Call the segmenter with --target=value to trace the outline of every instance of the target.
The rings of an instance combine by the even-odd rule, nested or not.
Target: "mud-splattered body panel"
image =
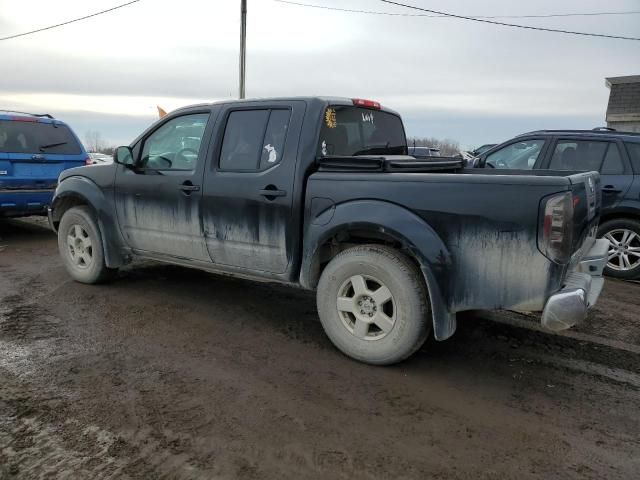
[[[331,209],[338,210],[359,200],[374,199],[392,204],[398,209],[396,216],[400,216],[402,211],[408,211],[420,218],[425,224],[411,223],[411,229],[431,228],[445,246],[447,262],[432,261],[432,266],[449,311],[453,312],[472,309],[491,309],[508,308],[524,310],[540,310],[550,294],[560,288],[567,266],[558,265],[543,255],[538,247],[538,232],[540,225],[540,209],[542,198],[571,188],[570,182],[554,177],[525,177],[488,175],[483,179],[475,175],[456,174],[353,174],[317,173],[309,179],[308,198],[321,197],[332,199]],[[326,230],[350,227],[334,225],[335,216],[325,225]],[[361,209],[360,218],[353,220],[367,223],[368,212]],[[403,231],[403,237],[409,239],[415,234]],[[586,231],[586,222],[578,224]],[[312,210],[308,200],[308,211]]]

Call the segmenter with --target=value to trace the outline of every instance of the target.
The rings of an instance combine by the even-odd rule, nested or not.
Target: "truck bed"
[[[330,221],[335,221],[341,205],[356,202],[360,204],[361,220],[365,224],[370,209],[380,209],[390,216],[396,215],[387,205],[408,210],[429,228],[433,229],[444,245],[441,264],[433,266],[449,293],[448,306],[452,312],[465,310],[506,308],[522,310],[541,310],[547,294],[559,290],[569,266],[553,263],[537,249],[542,198],[564,191],[571,191],[577,199],[574,220],[573,251],[579,251],[592,235],[600,213],[595,208],[598,177],[597,173],[567,175],[550,172],[479,171],[461,169],[451,173],[433,172],[429,173],[389,172],[318,171],[309,177],[307,191],[307,225],[324,216],[335,215]],[[588,178],[592,180],[594,193],[587,195]],[[312,202],[315,197],[324,199],[324,203]]]

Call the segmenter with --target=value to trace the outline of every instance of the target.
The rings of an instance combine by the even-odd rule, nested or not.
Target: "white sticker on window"
[[[362,116],[362,121],[364,122],[368,122],[372,124],[374,124],[374,117],[373,113],[364,113],[363,111]]]
[[[275,149],[271,144],[268,144],[263,147],[269,154],[268,163],[272,163],[276,162],[277,158],[277,153]]]
[[[326,141],[323,140],[321,145],[322,155],[325,156],[327,155],[327,146]]]

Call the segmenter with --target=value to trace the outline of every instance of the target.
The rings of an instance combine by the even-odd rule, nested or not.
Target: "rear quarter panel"
[[[316,173],[309,178],[307,202],[318,196],[331,199],[337,210],[350,202],[367,199],[390,202],[419,216],[441,239],[451,257],[445,274],[438,275],[438,282],[451,312],[473,309],[500,309],[539,310],[550,293],[559,289],[566,268],[549,261],[538,249],[537,241],[540,203],[544,197],[568,189],[568,179],[549,177],[540,178],[505,175],[436,174],[354,174]]]

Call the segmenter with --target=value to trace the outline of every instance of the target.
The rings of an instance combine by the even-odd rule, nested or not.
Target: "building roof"
[[[625,84],[630,83],[636,83],[640,82],[640,75],[629,75],[631,76],[609,77],[605,79],[606,86],[609,88],[613,85]]]
[[[606,116],[607,122],[634,121],[640,121],[640,75],[632,75],[634,76],[612,77],[606,79],[606,86],[610,89],[610,93]]]

